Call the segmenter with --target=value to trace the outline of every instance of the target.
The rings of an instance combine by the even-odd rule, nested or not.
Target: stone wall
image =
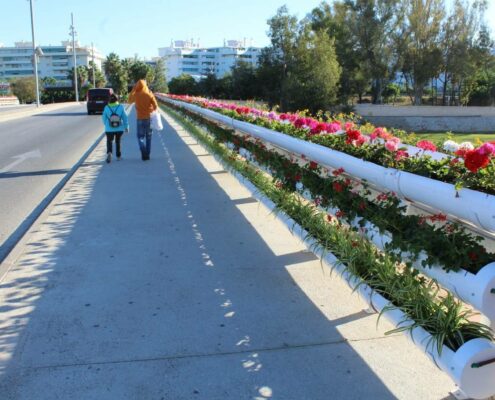
[[[418,132],[425,131],[429,132],[442,131],[462,132],[485,133],[491,133],[495,132],[495,107],[452,107],[430,106],[399,106],[377,105],[362,104],[355,106],[356,113],[368,121],[375,125],[399,128],[408,131]]]

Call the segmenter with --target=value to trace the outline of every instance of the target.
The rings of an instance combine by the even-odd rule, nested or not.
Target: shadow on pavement
[[[134,137],[125,137],[123,145],[124,161],[101,164],[106,151],[101,145],[71,180],[62,199],[52,207],[49,217],[38,226],[27,244],[26,250],[0,285],[0,389],[3,399],[187,399],[191,398],[212,399],[391,399],[396,398],[336,328],[340,323],[365,318],[366,314],[341,311],[344,315],[332,321],[324,315],[292,277],[315,271],[315,255],[286,246],[276,252],[238,208],[254,206],[250,201],[233,202],[168,124],[164,133],[153,138],[152,160],[144,163],[140,160]]]

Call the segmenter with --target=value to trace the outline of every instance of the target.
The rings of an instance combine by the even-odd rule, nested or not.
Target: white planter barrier
[[[431,344],[433,339],[429,333],[418,326],[405,333],[415,344],[422,349],[433,362],[453,380],[466,396],[473,399],[485,399],[495,394],[495,344],[488,340],[480,338],[474,339],[467,342],[454,352],[444,345],[440,355],[436,347]],[[390,302],[348,271],[333,254],[327,252],[322,258],[326,265],[333,271],[337,272],[346,282],[352,290],[356,290],[367,303],[379,313],[385,308],[392,306]],[[309,251],[318,253],[318,244],[313,240],[308,238],[308,233],[292,219],[283,213],[276,213],[277,218],[289,228],[305,245]],[[410,326],[414,323],[400,309],[392,309],[384,312],[383,316],[389,320],[396,327]],[[267,206],[271,211],[276,208],[274,203],[260,195],[256,187],[239,174],[234,173],[238,179],[250,190],[251,195]]]
[[[303,154],[309,159],[329,168],[344,168],[347,173],[382,189],[395,192],[398,196],[435,209],[469,222],[489,232],[495,233],[495,196],[468,189],[463,189],[456,191],[454,185],[416,175],[406,172],[380,166],[323,146],[298,139],[282,133],[230,118],[213,111],[205,109],[195,105],[165,98],[163,100],[184,108],[221,124],[271,143],[276,146],[297,154]]]
[[[495,343],[481,338],[470,340],[454,352],[444,345],[440,355],[435,346],[431,345],[433,339],[431,335],[419,326],[406,333],[411,340],[419,347],[423,349],[430,359],[442,370],[448,374],[451,378],[468,397],[475,399],[485,399],[495,394]],[[390,302],[367,285],[362,283],[360,279],[349,273],[333,254],[326,252],[323,261],[331,270],[337,272],[346,281],[350,288],[355,289],[371,307],[380,312],[386,307],[392,306]],[[274,213],[278,219],[286,225],[305,245],[310,251],[315,252],[319,245],[313,240],[308,238],[307,232],[291,218],[281,213]],[[276,208],[273,202],[261,195],[253,184],[235,171],[230,172],[250,191],[251,195],[267,206],[271,211]],[[409,326],[414,323],[399,309],[386,310],[383,315],[397,327]],[[216,157],[219,162],[223,164],[222,160]]]

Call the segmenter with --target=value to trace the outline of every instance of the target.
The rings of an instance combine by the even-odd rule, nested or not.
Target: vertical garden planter
[[[495,394],[495,344],[492,340],[478,338],[467,341],[455,351],[445,345],[440,349],[434,345],[435,339],[430,333],[415,324],[409,317],[380,294],[354,275],[331,253],[323,252],[322,258],[330,269],[334,271],[376,311],[381,313],[397,327],[411,327],[406,333],[417,346],[424,350],[428,357],[454,381],[466,395],[474,399],[483,399]],[[283,134],[232,119],[211,111],[185,103],[172,101],[166,100],[189,110],[217,123],[262,140],[295,155],[305,154],[306,158],[332,169],[344,168],[347,174],[368,181],[381,188],[393,191],[410,199],[409,195],[403,195],[410,190],[408,179],[400,176],[400,172],[381,167],[324,147],[296,139]],[[493,307],[493,286],[495,282],[495,262],[483,267],[477,274],[449,272],[446,276],[453,277],[448,287],[460,297],[466,297],[478,309]],[[299,225],[285,214],[277,213],[277,217],[303,242],[310,251],[320,253],[318,243]],[[273,211],[276,207],[272,202],[259,194],[253,184],[237,173],[233,173],[253,195]],[[370,239],[379,247],[384,248],[388,240],[387,235],[382,234],[369,222],[367,226]],[[480,215],[486,216],[494,210],[490,208],[485,215],[480,209],[476,215],[466,213],[465,219],[482,227],[491,226],[490,224],[479,225],[476,221]],[[423,200],[417,202],[431,206],[431,202],[440,206],[438,210],[445,210],[442,203],[435,203],[435,198],[416,196]],[[445,272],[437,267],[430,270],[439,277]],[[448,197],[453,193],[442,193],[441,196]],[[468,205],[465,197],[461,196],[464,202],[464,206]],[[470,191],[478,195],[486,196],[481,193]],[[484,202],[473,204],[484,206]],[[457,210],[461,215],[463,210]]]
[[[471,223],[487,231],[495,233],[495,196],[468,189],[455,190],[454,185],[416,175],[406,172],[380,166],[323,146],[294,138],[282,133],[230,118],[216,112],[202,108],[198,106],[169,99],[164,100],[184,108],[216,122],[282,148],[296,154],[303,154],[309,159],[327,167],[335,169],[344,168],[347,173],[359,179],[364,180],[381,189],[395,192],[401,197],[405,198],[412,202],[422,204]]]
[[[485,399],[495,394],[495,343],[487,340],[478,338],[470,340],[455,351],[446,346],[442,347],[441,354],[433,344],[433,337],[421,327],[416,327],[404,333],[412,340],[414,344],[422,349],[438,368],[445,372],[456,384],[467,397],[474,399]],[[283,213],[277,213],[277,218],[287,226],[289,230],[303,242],[308,249],[316,254],[324,254],[322,258],[328,268],[337,273],[348,285],[351,289],[357,292],[376,312],[380,313],[386,309],[382,315],[396,327],[413,326],[413,322],[399,309],[394,307],[389,301],[348,271],[332,253],[318,251],[319,247],[316,241],[310,238],[307,232],[295,221]],[[275,210],[275,204],[259,194],[256,188],[247,180],[238,174],[234,173],[238,180],[247,187],[251,194],[271,210]]]

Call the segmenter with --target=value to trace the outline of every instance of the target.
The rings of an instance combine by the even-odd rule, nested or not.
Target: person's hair
[[[113,103],[118,102],[119,100],[118,96],[115,94],[111,94],[110,97],[110,102]]]

